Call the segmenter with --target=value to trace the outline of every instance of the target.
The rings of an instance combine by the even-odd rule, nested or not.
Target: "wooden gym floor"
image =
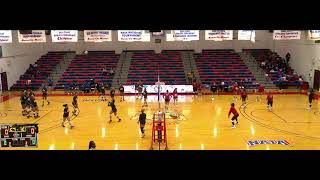
[[[305,110],[308,106],[307,95],[297,94],[292,95],[274,95],[274,105],[273,112],[267,112],[265,96],[263,96],[261,102],[256,102],[256,95],[249,95],[248,105],[242,109],[240,100],[236,101],[236,107],[239,113],[239,124],[236,129],[231,129],[231,122],[227,115],[230,105],[233,100],[233,95],[218,95],[213,101],[210,95],[194,98],[190,95],[181,95],[176,106],[170,101],[169,113],[175,112],[179,114],[179,119],[173,119],[167,114],[168,146],[170,150],[276,150],[280,149],[293,150],[307,150],[320,149],[320,123],[319,102],[315,100],[311,111]],[[98,150],[149,150],[151,142],[151,124],[152,114],[157,111],[156,96],[148,96],[149,105],[146,109],[147,117],[146,136],[141,139],[139,126],[137,120],[142,104],[141,100],[136,100],[134,96],[125,96],[126,102],[119,102],[120,98],[116,96],[116,105],[122,121],[118,122],[113,115],[113,122],[108,124],[110,107],[105,102],[99,101],[97,96],[79,96],[78,100],[80,111],[78,117],[72,117],[72,122],[75,128],[61,127],[62,112],[64,103],[71,105],[72,96],[56,95],[48,97],[52,104],[41,107],[42,101],[40,95],[36,98],[40,111],[40,118],[36,119],[32,118],[28,119],[22,116],[19,97],[14,97],[0,103],[0,123],[4,124],[19,123],[39,123],[39,148],[9,148],[13,149],[64,150],[87,150],[90,139],[95,141]],[[253,146],[248,145],[249,140],[284,140],[290,144],[261,144]],[[165,106],[163,101],[161,107]]]

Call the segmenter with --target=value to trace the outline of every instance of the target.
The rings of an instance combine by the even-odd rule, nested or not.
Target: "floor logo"
[[[287,146],[291,146],[291,145],[288,141],[284,140],[249,140],[247,143],[249,147],[252,147],[258,145],[271,144],[275,144]]]

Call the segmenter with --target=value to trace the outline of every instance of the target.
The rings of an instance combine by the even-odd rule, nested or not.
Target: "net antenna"
[[[161,85],[165,85],[165,83],[160,81],[159,68],[159,62],[157,65],[158,77],[158,81],[155,83],[157,86],[158,91],[157,89],[158,103],[158,112],[160,112],[160,105],[161,91]]]

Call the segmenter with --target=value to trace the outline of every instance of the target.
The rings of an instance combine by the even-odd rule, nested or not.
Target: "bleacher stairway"
[[[50,74],[48,79],[50,79],[52,80],[54,85],[55,85],[62,75],[66,70],[75,56],[76,56],[76,53],[74,52],[70,52],[66,54],[65,55],[63,61],[60,62],[56,67],[52,73]],[[46,82],[42,85],[48,85],[48,82]]]
[[[201,81],[197,68],[193,55],[194,51],[181,51],[181,56],[184,67],[184,70],[187,83],[188,81],[187,76],[188,72],[193,71],[196,78],[196,81],[199,83],[201,83]]]
[[[115,70],[115,74],[112,83],[112,87],[117,88],[118,88],[120,84],[125,84],[127,80],[128,76],[129,69],[131,61],[132,56],[133,54],[132,52],[124,51],[120,54],[119,62],[118,60],[117,68]]]
[[[239,54],[241,58],[249,69],[250,69],[252,73],[256,78],[257,82],[265,86],[266,89],[278,89],[273,83],[266,80],[265,73],[259,66],[259,65],[256,61],[254,57],[250,54],[245,52],[240,52]]]

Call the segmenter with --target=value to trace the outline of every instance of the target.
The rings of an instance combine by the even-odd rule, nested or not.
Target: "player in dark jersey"
[[[138,88],[138,99],[140,96],[142,100],[143,94],[142,95],[143,88],[143,86],[140,81]]]
[[[45,85],[41,90],[42,92],[42,108],[44,105],[44,101],[47,101],[47,105],[51,104],[50,103],[47,99],[48,93],[47,94],[48,91]]]
[[[112,107],[111,108],[110,115],[110,119],[109,123],[113,122],[112,121],[112,114],[114,114],[118,120],[119,123],[121,120],[121,119],[117,114],[117,109],[115,104],[115,100],[113,98],[109,103],[108,101],[108,106]]]
[[[263,94],[265,90],[263,85],[261,83],[258,88],[258,92],[257,101],[261,101],[262,97],[262,93]]]
[[[210,87],[210,89],[212,93],[212,95],[211,99],[214,100],[215,99],[214,96],[217,91],[217,86],[215,82],[213,82]]]
[[[31,117],[32,105],[31,104],[33,97],[30,92],[28,94],[27,92],[26,99],[26,117],[29,118]]]
[[[115,89],[112,87],[110,91],[110,95],[111,99],[113,99],[114,101],[115,93]]]
[[[21,93],[20,99],[22,110],[22,115],[25,116],[26,114],[26,105],[27,101],[26,103],[27,99],[27,95],[28,94],[24,93],[22,95]]]
[[[233,115],[232,119],[231,117],[232,125],[233,125],[232,128],[236,128],[234,120],[235,122],[236,120],[236,124],[238,124],[238,119],[237,119],[239,115],[236,109],[235,110],[235,105],[236,104],[232,103],[228,114],[228,117],[229,119],[231,112]]]
[[[69,118],[69,113],[68,104],[64,104],[63,106],[64,106],[63,116],[62,127],[66,127],[64,125],[65,121],[68,121],[69,125],[71,129],[74,127],[71,123],[70,116]]]
[[[174,105],[176,105],[177,104],[178,96],[177,88],[175,88],[172,94],[173,94]]]
[[[240,94],[242,101],[242,105],[241,105],[244,109],[245,104],[246,106],[246,101],[248,97],[247,93],[245,89],[244,88],[241,92],[241,96]]]
[[[270,91],[269,93],[268,91],[267,98],[267,109],[270,111],[272,111],[273,101],[273,96]]]
[[[167,90],[163,97],[165,100],[165,111],[169,110],[168,109],[169,104],[171,97],[171,95],[168,90]]]
[[[77,102],[78,96],[77,95],[73,96],[72,107],[73,105],[73,113],[72,111],[73,115],[77,116],[77,114],[79,111],[78,104],[78,100]]]
[[[314,91],[312,88],[308,94],[309,106],[307,109],[307,110],[311,110],[312,106],[312,102],[314,98]]]
[[[33,111],[34,118],[38,118],[39,116],[39,109],[37,103],[33,97],[31,101],[32,113]]]
[[[144,108],[143,110],[142,108],[141,113],[139,116],[138,123],[140,124],[140,128],[142,135],[141,137],[143,138],[145,135],[144,126],[145,128],[146,120],[146,114],[144,112]]]
[[[146,106],[144,107],[148,107],[147,100],[148,93],[146,88],[145,88],[142,94],[144,98],[144,105],[143,103],[142,107]]]
[[[124,88],[122,84],[121,83],[119,88],[120,96],[120,102],[123,101],[125,101],[124,96]]]

